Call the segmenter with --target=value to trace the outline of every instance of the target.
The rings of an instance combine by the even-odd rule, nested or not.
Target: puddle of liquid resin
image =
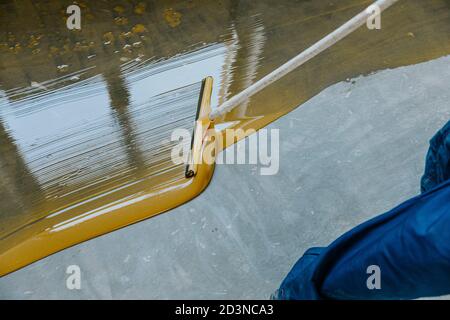
[[[318,1],[192,1],[90,1],[78,2],[82,11],[82,30],[72,31],[67,30],[65,9],[71,1],[17,1],[0,4],[0,204],[0,274],[4,274],[63,248],[167,210],[194,197],[205,188],[212,174],[212,168],[205,168],[198,178],[188,180],[184,178],[183,166],[174,166],[169,158],[171,130],[175,127],[191,128],[195,117],[196,99],[200,81],[207,76],[215,78],[211,107],[216,107],[332,31],[372,2],[364,0]],[[371,31],[364,27],[263,91],[227,115],[216,127],[260,128],[300,105],[333,83],[380,70],[428,61],[450,53],[450,0],[402,0],[382,15],[382,29]]]

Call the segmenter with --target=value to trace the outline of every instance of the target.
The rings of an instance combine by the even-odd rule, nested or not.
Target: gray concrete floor
[[[273,176],[261,176],[253,165],[218,165],[210,185],[204,193],[192,201],[170,212],[67,249],[0,279],[0,299],[80,299],[125,299],[129,298],[182,299],[265,299],[274,291],[294,263],[308,247],[325,245],[354,226],[389,209],[419,192],[419,180],[423,170],[428,141],[436,131],[450,119],[450,56],[418,65],[389,70],[334,85],[267,128],[280,128],[280,172]],[[82,290],[67,290],[66,285],[66,267],[75,264],[81,267]]]

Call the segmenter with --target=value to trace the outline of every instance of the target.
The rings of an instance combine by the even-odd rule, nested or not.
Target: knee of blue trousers
[[[430,147],[426,159],[425,171],[421,181],[421,189],[422,193],[429,191],[442,183],[450,179],[450,120],[442,129],[437,132],[430,142]]]

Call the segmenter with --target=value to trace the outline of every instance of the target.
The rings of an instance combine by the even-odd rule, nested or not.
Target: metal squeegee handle
[[[323,38],[307,49],[278,68],[270,73],[227,101],[211,112],[209,117],[212,121],[222,116],[260,91],[272,83],[276,81],[305,63],[317,55],[338,42],[353,32],[366,23],[368,19],[373,13],[368,9],[373,5],[378,6],[381,12],[388,8],[399,0],[377,0],[370,6],[337,29]]]

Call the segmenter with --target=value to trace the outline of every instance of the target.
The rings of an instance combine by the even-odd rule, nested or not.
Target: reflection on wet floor
[[[319,1],[243,1],[235,0],[213,1],[77,1],[82,10],[82,29],[70,31],[66,28],[66,8],[72,1],[24,1],[0,1],[0,197],[0,252],[10,250],[21,241],[51,227],[54,220],[34,227],[34,222],[63,213],[66,220],[85,214],[82,208],[72,210],[64,209],[95,196],[106,195],[94,205],[101,206],[129,197],[131,191],[110,192],[144,179],[149,191],[165,185],[182,184],[182,172],[161,152],[170,148],[170,130],[177,126],[192,128],[196,110],[195,94],[203,77],[213,76],[215,81],[212,100],[213,108],[245,88],[330,32],[367,6],[372,1],[362,0]],[[298,106],[331,84],[374,71],[427,61],[450,53],[450,0],[409,0],[400,2],[382,15],[382,30],[374,31],[363,28],[265,90],[226,116],[218,127],[235,126],[246,128],[260,128]],[[59,248],[84,240],[93,235],[82,230]],[[25,230],[29,233],[11,240],[11,235]],[[138,220],[131,212],[127,223]],[[57,249],[51,249],[40,254],[49,254]],[[158,212],[146,212],[147,217]]]

